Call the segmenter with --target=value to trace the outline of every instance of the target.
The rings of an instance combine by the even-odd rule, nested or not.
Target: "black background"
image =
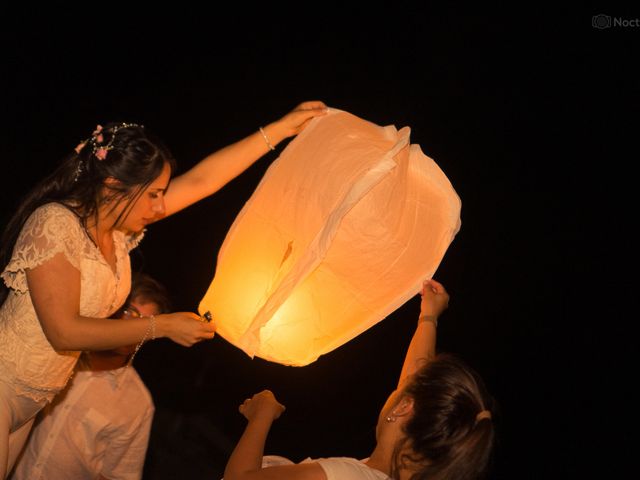
[[[590,17],[602,13],[634,18],[634,12],[602,12],[599,7],[507,10],[421,7],[397,2],[382,8],[310,6],[324,11],[271,11],[272,5],[231,7],[211,13],[182,7],[134,11],[112,3],[88,12],[16,10],[2,18],[2,107],[0,219],[4,224],[24,193],[98,124],[116,120],[142,123],[162,136],[178,160],[180,174],[212,151],[241,138],[287,112],[301,101],[318,99],[380,125],[410,126],[412,140],[440,165],[462,199],[462,227],[435,275],[451,293],[451,304],[439,327],[439,349],[459,354],[482,374],[500,406],[498,445],[491,478],[585,478],[622,473],[631,452],[637,405],[633,399],[636,307],[632,225],[637,221],[631,209],[639,95],[636,68],[640,28],[593,29]],[[417,296],[372,329],[305,368],[285,367],[249,357],[219,337],[187,349],[161,339],[144,347],[135,363],[155,400],[156,412],[145,469],[145,479],[220,478],[227,458],[245,423],[236,406],[259,389],[271,388],[288,410],[271,431],[266,450],[298,461],[309,456],[368,456],[373,446],[377,413],[395,383],[420,305]],[[151,226],[143,243],[132,255],[133,268],[152,274],[170,289],[176,310],[195,310],[213,275],[216,255],[233,220],[278,152],[266,156],[219,192],[175,216]]]

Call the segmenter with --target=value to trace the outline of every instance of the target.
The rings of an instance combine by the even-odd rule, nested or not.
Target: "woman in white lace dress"
[[[175,162],[162,142],[142,126],[123,123],[100,126],[47,178],[27,196],[5,229],[0,250],[0,267],[4,285],[0,285],[0,478],[5,478],[23,445],[36,413],[62,389],[71,375],[80,351],[112,349],[164,336],[186,347],[214,336],[215,328],[193,313],[183,312],[112,322],[108,317],[124,303],[130,288],[129,251],[137,245],[147,224],[173,214],[215,192],[247,168],[281,140],[299,133],[313,117],[323,114],[326,108],[321,102],[305,102],[283,117],[243,139],[208,156],[186,173],[169,182]]]
[[[389,396],[379,415],[376,430],[376,446],[370,456],[363,460],[347,457],[307,459],[297,465],[282,457],[263,456],[265,441],[273,421],[285,410],[270,391],[263,391],[246,400],[240,407],[240,411],[248,420],[248,424],[229,460],[224,475],[224,480],[382,480],[439,480],[446,479],[469,480],[481,478],[486,470],[493,444],[494,430],[492,419],[493,400],[487,392],[480,377],[460,360],[448,354],[435,355],[437,325],[439,314],[447,307],[449,297],[442,284],[430,279],[423,288],[420,317],[405,358],[397,389]]]

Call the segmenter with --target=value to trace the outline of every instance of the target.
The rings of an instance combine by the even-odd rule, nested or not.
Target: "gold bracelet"
[[[262,135],[264,140],[268,147],[271,151],[275,150],[275,148],[271,143],[268,138],[262,126],[258,128],[260,129],[259,130]]]

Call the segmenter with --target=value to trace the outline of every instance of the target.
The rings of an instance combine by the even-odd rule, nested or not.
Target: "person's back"
[[[85,353],[78,364],[78,368],[66,388],[39,415],[27,444],[21,455],[11,476],[11,480],[58,480],[89,478],[141,479],[154,409],[151,395],[131,364],[136,347],[132,345],[105,351]],[[168,296],[164,287],[149,276],[139,274],[134,276],[130,300],[117,315],[124,318],[153,316],[169,310]]]
[[[41,412],[25,448],[10,479],[15,480],[33,480],[37,479],[58,480],[93,478],[100,474],[107,478],[140,479],[145,456],[154,409],[151,395],[134,369],[126,366],[113,370],[92,371],[83,361],[67,388],[49,405]]]

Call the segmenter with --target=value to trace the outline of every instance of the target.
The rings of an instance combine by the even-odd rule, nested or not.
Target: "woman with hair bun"
[[[304,102],[284,116],[247,137],[208,156],[184,174],[171,180],[175,162],[168,149],[152,132],[140,125],[127,123],[112,123],[97,127],[89,137],[78,145],[56,170],[36,186],[24,199],[4,230],[0,247],[0,305],[0,480],[5,478],[25,442],[35,415],[63,388],[71,375],[81,351],[111,349],[163,337],[185,346],[214,337],[215,328],[194,313],[182,312],[113,321],[108,318],[120,308],[129,293],[131,282],[129,251],[138,244],[147,225],[173,214],[214,193],[284,139],[302,131],[311,119],[327,111],[323,102]]]
[[[370,456],[363,460],[346,457],[308,459],[296,465],[282,457],[262,456],[267,435],[273,421],[279,417],[285,409],[267,389],[246,400],[239,409],[249,422],[229,460],[224,475],[225,480],[437,480],[471,480],[481,478],[486,472],[494,441],[493,402],[478,374],[459,359],[449,354],[435,354],[437,319],[447,306],[449,297],[443,286],[433,279],[424,283],[419,320],[405,358],[397,389],[389,396],[380,413],[376,428],[376,446]]]

